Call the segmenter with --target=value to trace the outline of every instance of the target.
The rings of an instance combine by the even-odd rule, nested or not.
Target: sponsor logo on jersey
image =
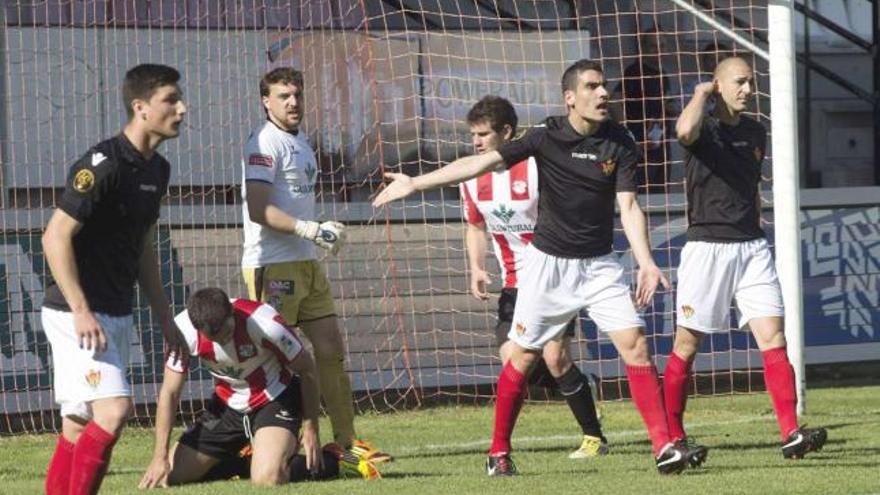
[[[74,175],[73,188],[80,193],[88,192],[94,186],[95,180],[95,175],[90,169],[82,169]]]
[[[512,183],[512,189],[515,194],[520,195],[524,194],[527,190],[527,184],[525,181],[517,180]]]
[[[232,366],[217,367],[216,374],[217,376],[236,379],[240,379],[242,374],[243,370]]]
[[[101,163],[107,159],[107,156],[100,152],[95,152],[91,157],[91,166],[94,167],[98,166]]]
[[[526,328],[524,324],[517,322],[515,326],[515,330],[517,334],[517,335],[521,336],[526,332]]]
[[[616,168],[616,163],[613,159],[608,159],[598,164],[602,173],[606,176],[609,176],[613,174]]]
[[[158,189],[156,185],[152,184],[140,184],[140,190],[150,192],[156,192]]]
[[[585,159],[596,161],[598,157],[595,154],[591,153],[572,152],[571,155],[572,158]]]
[[[248,158],[248,164],[254,166],[273,167],[273,161],[272,157],[268,155],[259,154],[251,154]]]
[[[503,204],[502,204],[497,208],[491,212],[494,216],[500,220],[505,223],[509,223],[511,219],[515,214],[515,211]]]
[[[97,388],[101,381],[101,371],[92,369],[85,375],[85,380],[87,384],[93,388]]]
[[[681,308],[681,312],[684,317],[687,318],[691,318],[695,313],[695,311],[693,307],[689,305],[683,305]]]

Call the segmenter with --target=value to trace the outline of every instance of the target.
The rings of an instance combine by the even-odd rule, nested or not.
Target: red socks
[[[112,433],[105,431],[93,421],[89,421],[73,448],[73,454],[70,480],[69,495],[93,495],[97,494],[109,463],[113,447],[118,437]]]
[[[56,449],[47,469],[45,484],[46,495],[67,495],[68,493],[72,462],[74,451],[74,444],[67,440],[63,435],[59,435]]]
[[[636,366],[626,365],[626,372],[628,377],[632,399],[638,409],[647,428],[655,457],[659,454],[662,449],[670,440],[662,394],[656,370],[653,365]]]
[[[672,351],[669,356],[664,372],[663,381],[664,400],[669,433],[670,438],[674,441],[681,439],[686,436],[683,425],[683,417],[688,397],[688,380],[692,363],[684,360]]]
[[[495,420],[492,444],[489,451],[489,455],[499,455],[511,452],[510,440],[518,415],[522,405],[527,383],[526,375],[520,372],[508,361],[500,373],[497,388],[497,397],[495,409]]]
[[[797,401],[794,369],[789,362],[785,346],[761,352],[764,363],[764,378],[767,390],[772,400],[783,441],[798,427],[796,409]]]

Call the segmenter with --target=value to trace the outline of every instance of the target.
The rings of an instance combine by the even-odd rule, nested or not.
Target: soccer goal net
[[[646,0],[555,1],[415,0],[240,0],[236,1],[22,0],[6,2],[0,11],[0,177],[2,209],[0,228],[0,433],[58,429],[52,392],[52,357],[40,324],[40,308],[49,276],[39,238],[65,183],[67,167],[92,145],[120,131],[125,120],[119,85],[126,70],[137,63],[158,62],[179,68],[189,110],[181,135],[159,149],[172,163],[172,178],[156,238],[166,290],[175,311],[182,311],[188,292],[217,285],[235,296],[245,296],[240,269],[241,242],[240,158],[250,130],[263,119],[258,82],[270,68],[290,65],[305,73],[305,131],[318,155],[317,197],[319,217],[349,224],[349,242],[339,256],[322,259],[332,286],[358,407],[364,411],[412,407],[439,399],[472,404],[489,398],[500,367],[494,334],[497,296],[484,303],[470,296],[461,202],[457,187],[421,194],[377,211],[368,204],[388,172],[424,173],[472,152],[465,113],[486,94],[502,95],[514,104],[522,127],[536,124],[549,115],[564,113],[559,79],[566,66],[581,57],[602,61],[617,118],[629,128],[640,145],[640,199],[646,211],[655,260],[673,281],[686,229],[682,152],[673,135],[674,120],[698,83],[709,79],[716,62],[733,53],[747,58],[756,70],[757,97],[751,111],[770,129],[768,64],[692,13],[692,8],[757,46],[766,47],[768,28],[766,2],[755,0],[688,1]],[[764,384],[751,373],[761,365],[748,334],[737,330],[709,338],[695,365],[694,394],[747,392]],[[136,305],[129,374],[138,405],[154,403],[163,368],[161,333],[141,296]],[[622,364],[610,343],[584,315],[571,347],[577,366],[600,377],[605,399],[627,396]],[[674,324],[673,292],[664,291],[645,312],[647,334],[661,369],[671,346]],[[211,393],[210,376],[197,367],[188,383],[183,418],[191,419]],[[636,281],[626,239],[617,221],[614,246]],[[491,254],[488,262],[498,291],[498,269]],[[148,408],[139,408],[139,418],[149,420]]]

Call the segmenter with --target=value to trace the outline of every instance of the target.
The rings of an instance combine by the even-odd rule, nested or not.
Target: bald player
[[[783,301],[769,246],[760,225],[759,185],[766,148],[766,131],[760,123],[744,115],[755,91],[753,70],[743,58],[729,57],[717,66],[712,81],[699,84],[676,124],[677,138],[686,151],[686,189],[688,204],[687,242],[681,254],[676,300],[677,328],[673,347],[664,374],[664,398],[670,437],[687,447],[687,438],[683,425],[689,375],[694,358],[705,335],[725,331],[729,328],[729,308],[734,300],[739,314],[738,327],[750,327],[762,355],[766,386],[772,400],[780,430],[783,456],[790,459],[801,458],[809,452],[822,449],[827,437],[826,430],[801,428],[797,423],[795,375],[786,353]],[[705,106],[713,94],[717,103],[711,115],[706,115]]]

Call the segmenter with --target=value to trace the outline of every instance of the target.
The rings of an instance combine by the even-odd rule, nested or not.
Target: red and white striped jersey
[[[269,305],[256,301],[241,299],[231,299],[235,321],[233,337],[225,344],[221,345],[210,340],[192,325],[186,310],[175,316],[175,322],[187,341],[190,356],[199,358],[215,379],[215,393],[228,407],[243,413],[254,411],[278,397],[290,383],[292,375],[287,366],[303,351],[303,345],[292,329],[288,327],[279,313]],[[174,363],[171,355],[165,366],[174,371],[185,373],[189,367],[189,359],[182,359]]]
[[[501,268],[505,288],[517,287],[517,273],[522,265],[522,256],[526,246],[531,242],[537,217],[538,177],[536,162],[530,157],[503,171],[489,173],[467,181],[461,184],[461,195],[464,201],[464,215],[467,222],[474,225],[484,224],[492,239],[495,254]]]

